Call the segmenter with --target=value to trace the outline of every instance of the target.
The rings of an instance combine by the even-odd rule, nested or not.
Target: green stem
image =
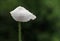
[[[18,29],[19,33],[17,34],[19,34],[18,38],[19,36],[19,41],[23,41],[21,39],[21,23],[19,21],[18,25],[19,29],[18,27],[19,31]]]

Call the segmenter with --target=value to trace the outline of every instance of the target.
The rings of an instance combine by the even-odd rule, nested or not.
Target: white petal
[[[24,7],[20,6],[19,6],[17,8],[10,12],[10,13],[14,20],[21,22],[27,22],[31,20],[32,18],[32,20],[36,19],[36,16],[34,15],[26,9]]]

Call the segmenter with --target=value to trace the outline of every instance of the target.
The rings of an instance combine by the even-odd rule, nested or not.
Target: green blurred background
[[[9,12],[16,8],[18,6],[23,6],[24,7],[33,13],[37,16],[36,20],[27,22],[25,23],[21,23],[22,25],[21,24],[22,28],[22,41],[60,41],[60,0],[0,0],[0,41],[18,41],[18,22],[17,22],[14,20],[12,18]]]

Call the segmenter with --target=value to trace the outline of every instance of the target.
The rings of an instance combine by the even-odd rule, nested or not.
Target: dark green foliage
[[[60,16],[59,18],[60,14],[60,10],[59,12],[60,8],[60,4],[59,6],[60,2],[59,4],[60,1],[58,0],[22,0],[22,2],[24,5],[23,6],[30,10],[32,12],[37,16],[37,19],[36,20],[25,23],[22,23],[22,28],[23,26],[22,30],[24,35],[24,39],[23,37],[24,41],[60,41]]]
[[[60,41],[60,0],[0,0],[0,41],[18,41],[18,25],[16,21],[12,19],[12,18],[9,13],[9,12],[15,8],[20,5],[25,7],[27,9],[33,13],[37,16],[36,20],[27,22],[28,23],[22,23],[22,41]]]

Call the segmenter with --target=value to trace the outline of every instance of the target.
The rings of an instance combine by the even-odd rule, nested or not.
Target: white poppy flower
[[[28,21],[36,19],[36,16],[32,13],[28,11],[28,10],[21,6],[18,6],[17,8],[10,12],[10,13],[14,20],[21,22],[28,22]]]

